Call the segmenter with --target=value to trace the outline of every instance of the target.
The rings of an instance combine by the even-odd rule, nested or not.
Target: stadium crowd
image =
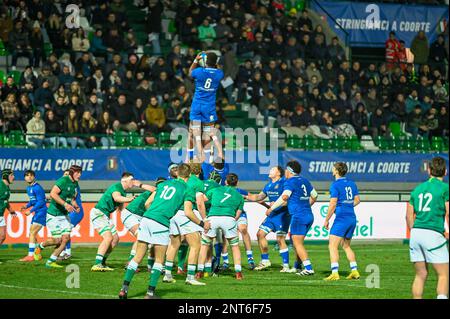
[[[74,147],[113,146],[113,131],[137,131],[149,136],[187,125],[194,86],[188,75],[188,70],[199,49],[220,51],[225,80],[218,96],[219,126],[227,126],[222,107],[247,101],[258,108],[267,126],[271,116],[280,127],[299,127],[306,133],[316,126],[322,137],[344,124],[358,135],[388,136],[390,122],[400,122],[403,130],[417,137],[448,136],[448,76],[447,72],[448,50],[448,29],[431,44],[423,32],[419,32],[412,43],[403,43],[392,33],[386,43],[386,60],[366,65],[351,59],[337,37],[328,38],[320,25],[314,26],[308,10],[304,9],[303,1],[258,0],[238,1],[219,0],[186,2],[164,0],[134,1],[146,13],[145,28],[154,54],[141,54],[135,32],[122,0],[104,1],[69,1],[77,4],[93,31],[89,37],[87,30],[68,28],[66,24],[65,1],[2,1],[0,9],[0,39],[12,56],[12,71],[16,70],[19,57],[28,59],[28,65],[17,79],[8,75],[0,85],[0,134],[19,129],[28,135],[27,140],[30,146],[54,145]],[[179,42],[167,55],[161,55],[162,15],[173,13]],[[414,55],[414,63],[407,63],[404,48],[409,47]],[[45,43],[51,43],[54,52],[46,54]]]

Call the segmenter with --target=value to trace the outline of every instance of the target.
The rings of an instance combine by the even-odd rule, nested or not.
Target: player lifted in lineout
[[[195,90],[190,113],[190,125],[188,137],[188,161],[193,158],[195,149],[197,149],[198,162],[212,161],[210,141],[213,140],[213,144],[217,149],[218,154],[218,159],[223,159],[223,153],[218,131],[214,125],[217,120],[216,107],[216,92],[224,75],[223,71],[217,67],[218,56],[213,52],[201,52],[195,59],[189,70],[189,75],[195,80]]]

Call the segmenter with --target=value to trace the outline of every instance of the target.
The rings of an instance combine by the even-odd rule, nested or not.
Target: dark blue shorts
[[[200,104],[194,104],[194,102],[191,106],[190,116],[190,120],[193,121],[197,121],[203,123],[213,123],[217,121],[216,105]]]
[[[356,226],[356,219],[354,218],[336,218],[330,231],[330,235],[332,235],[348,239],[351,239],[355,230]]]
[[[306,216],[297,217],[299,216],[293,216],[291,220],[290,229],[291,236],[294,235],[299,235],[306,236],[312,225],[314,221],[314,217],[311,213]]]
[[[42,211],[35,212],[31,223],[34,224],[39,224],[43,226],[46,226],[46,222],[47,210],[40,210]]]
[[[289,227],[291,220],[291,216],[290,214],[286,212],[287,213],[280,213],[272,216],[272,215],[268,216],[260,226],[259,229],[260,229],[267,233],[274,232],[278,235],[286,235],[289,229]]]

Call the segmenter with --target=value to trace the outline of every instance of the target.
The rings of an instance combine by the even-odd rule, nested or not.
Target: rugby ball
[[[200,57],[201,57],[198,62],[200,63],[198,64],[202,67],[206,67],[207,55],[205,52],[201,52],[203,53],[200,53]]]

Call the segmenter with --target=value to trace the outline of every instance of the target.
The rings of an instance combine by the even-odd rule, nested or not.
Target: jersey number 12
[[[419,197],[419,211],[424,212],[428,212],[431,210],[429,206],[431,202],[432,198],[432,194],[430,193],[421,193],[417,196]],[[426,200],[425,205],[423,202],[424,198]]]

